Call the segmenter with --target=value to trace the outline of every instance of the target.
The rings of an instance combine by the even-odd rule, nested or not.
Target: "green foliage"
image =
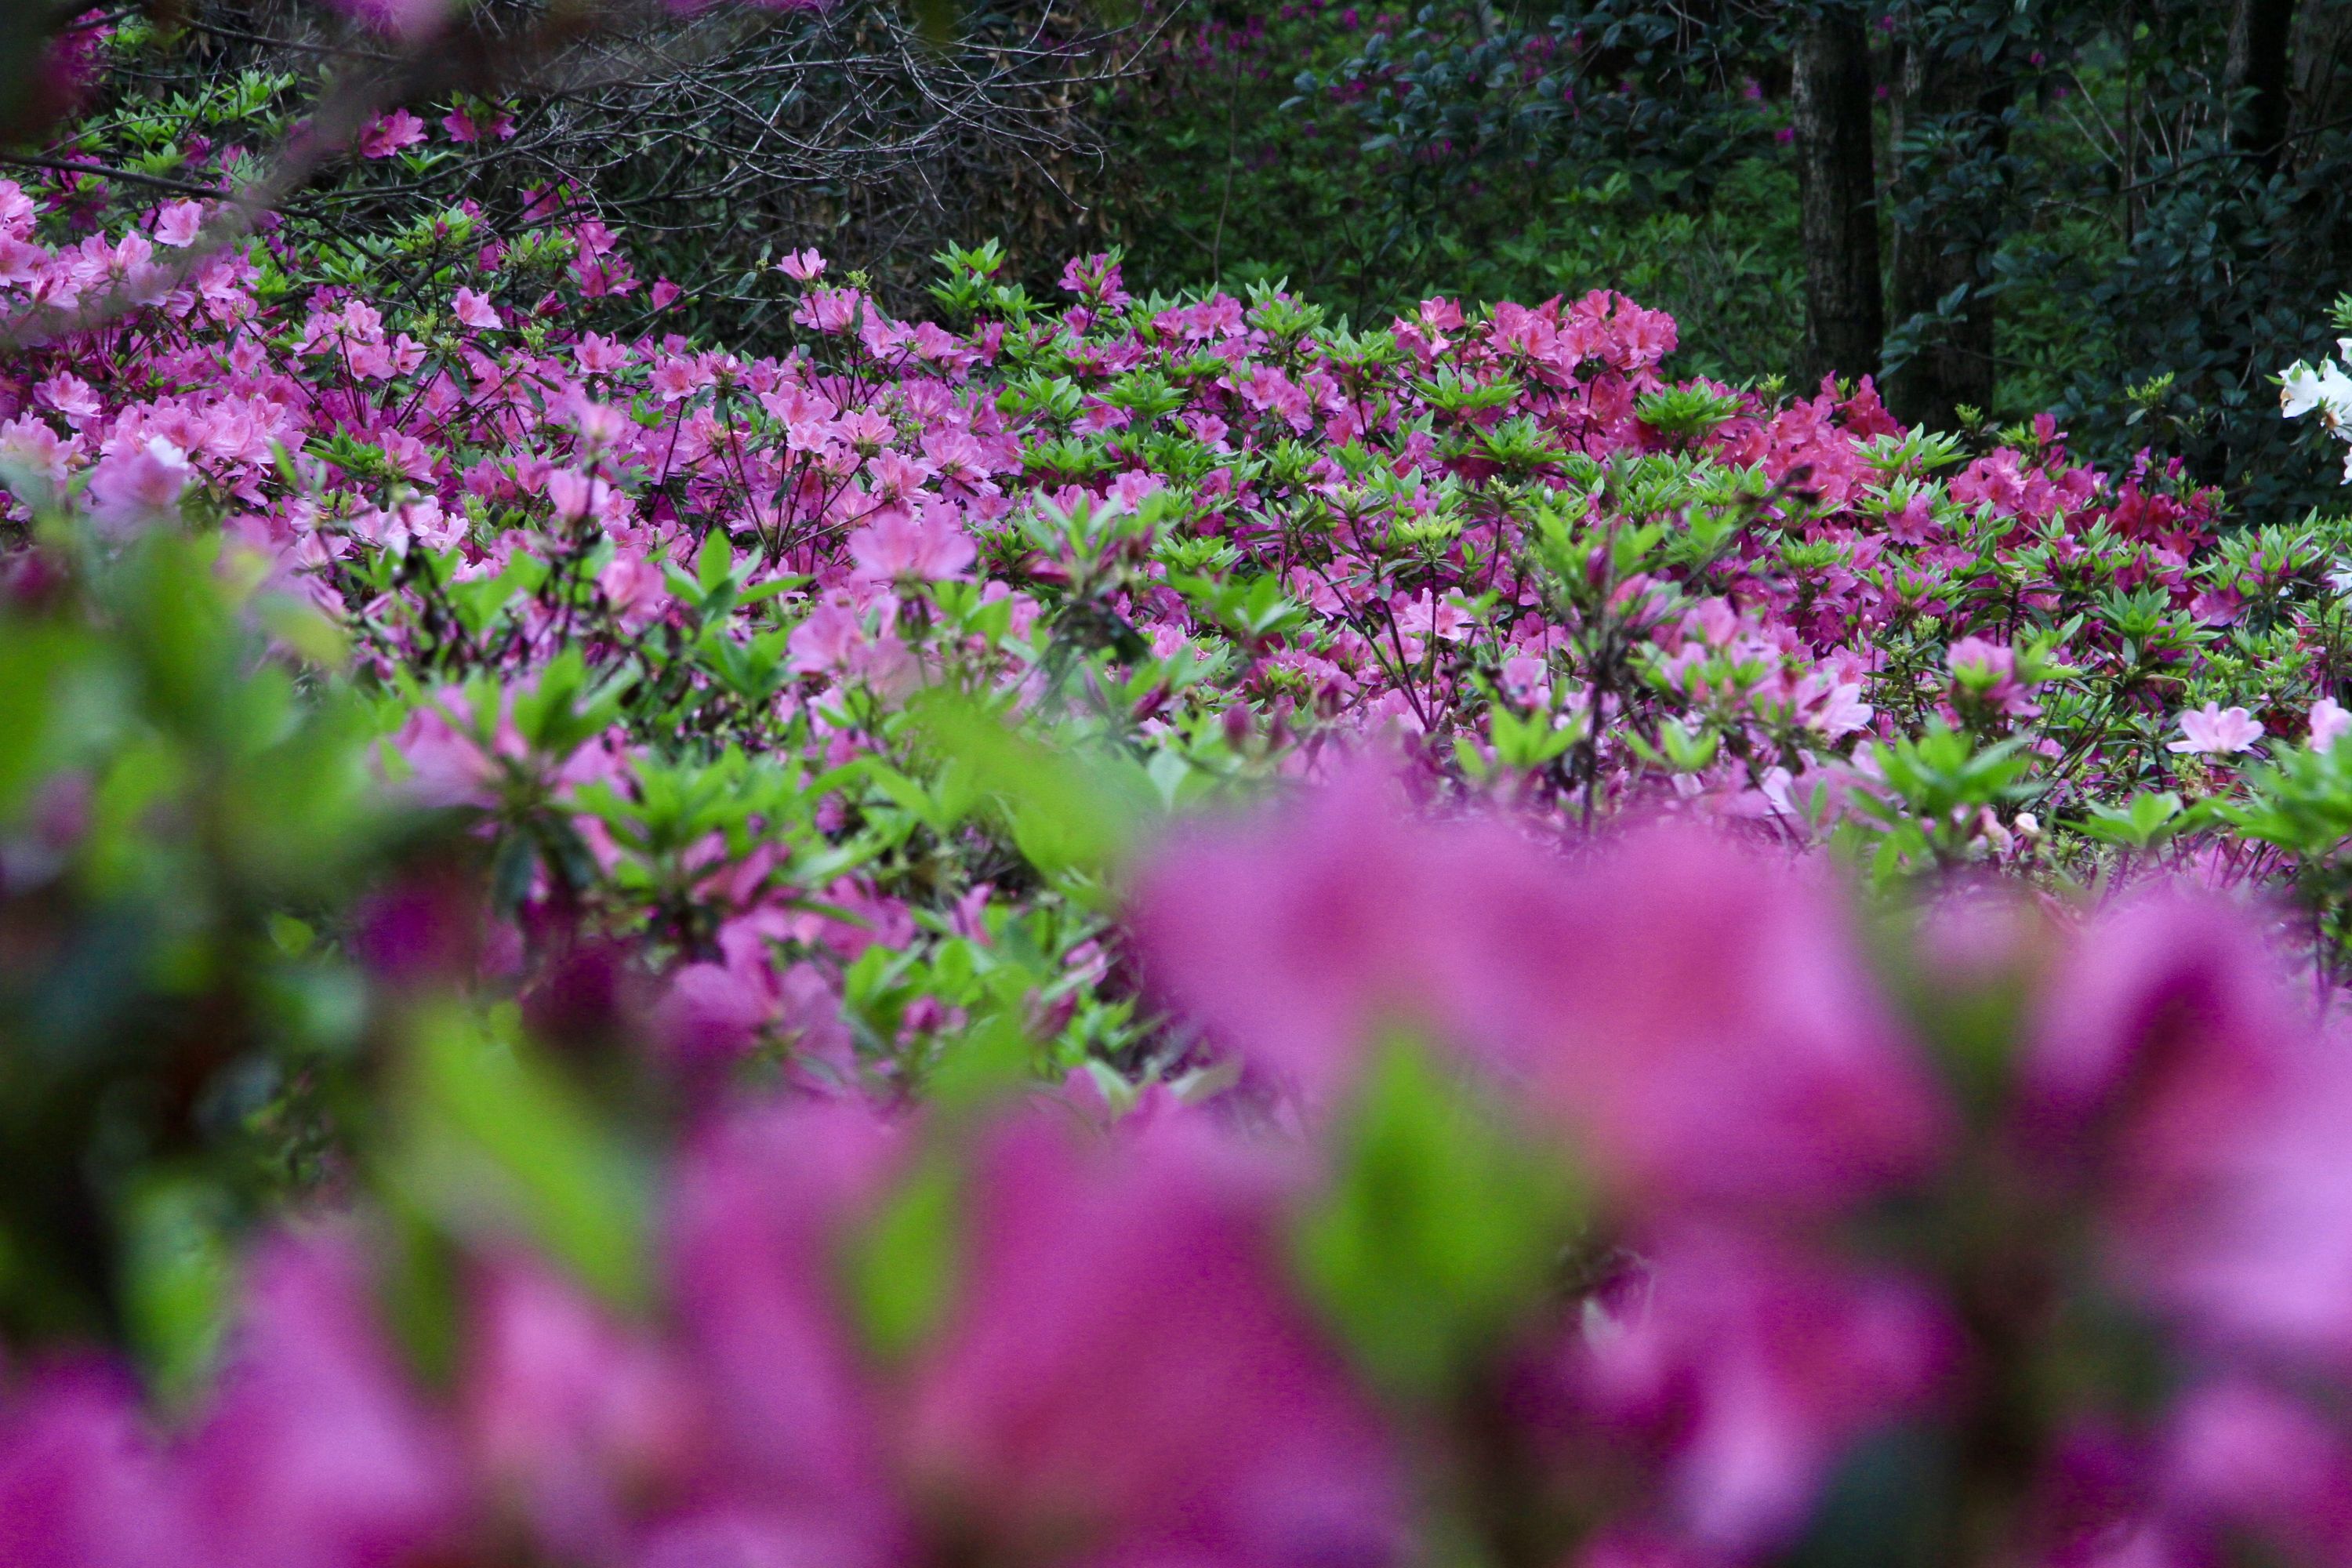
[[[1406,1395],[1432,1397],[1496,1351],[1499,1338],[1555,1279],[1575,1237],[1581,1205],[1559,1166],[1538,1153],[1429,1052],[1400,1037],[1376,1055],[1339,1134],[1332,1190],[1301,1226],[1296,1247],[1307,1289],[1379,1381]]]

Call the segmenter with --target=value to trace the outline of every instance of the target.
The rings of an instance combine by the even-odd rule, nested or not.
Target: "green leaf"
[[[1523,1141],[1413,1041],[1394,1039],[1374,1058],[1340,1136],[1334,1185],[1297,1234],[1297,1256],[1309,1292],[1379,1380],[1407,1394],[1432,1397],[1491,1351],[1523,1312],[1540,1300],[1578,1221],[1581,1206],[1570,1173],[1558,1159]]]
[[[937,1155],[919,1166],[851,1245],[845,1261],[846,1289],[868,1343],[880,1356],[895,1360],[913,1352],[940,1322],[951,1302],[956,1278],[962,1212],[961,1172],[951,1160]]]
[[[514,1042],[492,1037],[478,1020],[455,1004],[425,1010],[415,1023],[404,1090],[407,1138],[398,1156],[394,1180],[416,1205],[456,1234],[479,1239],[520,1239],[530,1241],[614,1304],[635,1310],[648,1302],[649,1176],[641,1156],[594,1117],[586,1103],[549,1067]]]

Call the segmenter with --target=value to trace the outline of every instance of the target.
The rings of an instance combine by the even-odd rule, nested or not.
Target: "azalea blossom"
[[[2330,697],[2323,697],[2313,705],[2309,716],[2308,743],[2315,750],[2329,750],[2342,735],[2352,731],[2352,710],[2347,710]]]
[[[2263,725],[2242,707],[2221,708],[2218,702],[2208,702],[2202,709],[2183,711],[2178,719],[2183,738],[2167,743],[2168,752],[2224,756],[2250,751],[2264,733]]]

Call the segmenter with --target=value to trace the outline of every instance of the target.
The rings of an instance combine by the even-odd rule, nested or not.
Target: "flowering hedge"
[[[758,356],[616,327],[664,308],[602,225],[549,203],[544,227],[499,236],[466,210],[431,215],[369,255],[310,248],[294,231],[213,252],[204,206],[173,201],[110,229],[79,194],[0,184],[0,303],[21,350],[0,372],[9,523],[0,771],[0,1321],[18,1344],[125,1343],[163,1405],[152,1426],[108,1373],[35,1371],[0,1416],[0,1561],[132,1563],[1030,1561],[1744,1560],[1839,1542],[1963,1557],[2205,1556],[2239,1535],[2321,1560],[2342,1550],[2340,1055],[2284,975],[2329,985],[2345,937],[2344,599],[2331,525],[2230,531],[2170,465],[2086,470],[2046,422],[1990,452],[1895,426],[1865,383],[1792,401],[1664,374],[1675,323],[1613,294],[1353,327],[1284,293],[1135,300],[1110,257],[1073,261],[1057,304],[999,283],[992,247],[944,257],[938,321],[898,321],[809,251],[789,258],[801,341]],[[1822,878],[1832,859],[1876,890],[1941,895],[1914,934],[1857,922]],[[334,1210],[236,1266],[243,1235],[292,1208]],[[1966,896],[1970,869],[2014,872],[2020,897]],[[1272,799],[1255,827],[1182,824]]]

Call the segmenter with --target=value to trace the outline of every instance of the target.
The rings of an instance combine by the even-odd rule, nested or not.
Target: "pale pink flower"
[[[2263,737],[2264,728],[2244,708],[2234,706],[2225,710],[2210,700],[2202,709],[2184,711],[2179,721],[2183,738],[2168,743],[2168,750],[2176,753],[2225,755],[2247,752]]]
[[[452,307],[455,317],[462,325],[478,330],[499,330],[505,324],[495,306],[487,295],[469,288],[459,288],[454,296]]]
[[[849,537],[847,552],[865,575],[880,581],[905,578],[937,581],[960,576],[976,557],[977,550],[952,505],[934,500],[925,504],[919,518],[896,509]]]
[[[2339,704],[2331,697],[2323,697],[2313,705],[2309,717],[2309,743],[2314,750],[2329,750],[2342,735],[2352,731],[2352,712]]]

